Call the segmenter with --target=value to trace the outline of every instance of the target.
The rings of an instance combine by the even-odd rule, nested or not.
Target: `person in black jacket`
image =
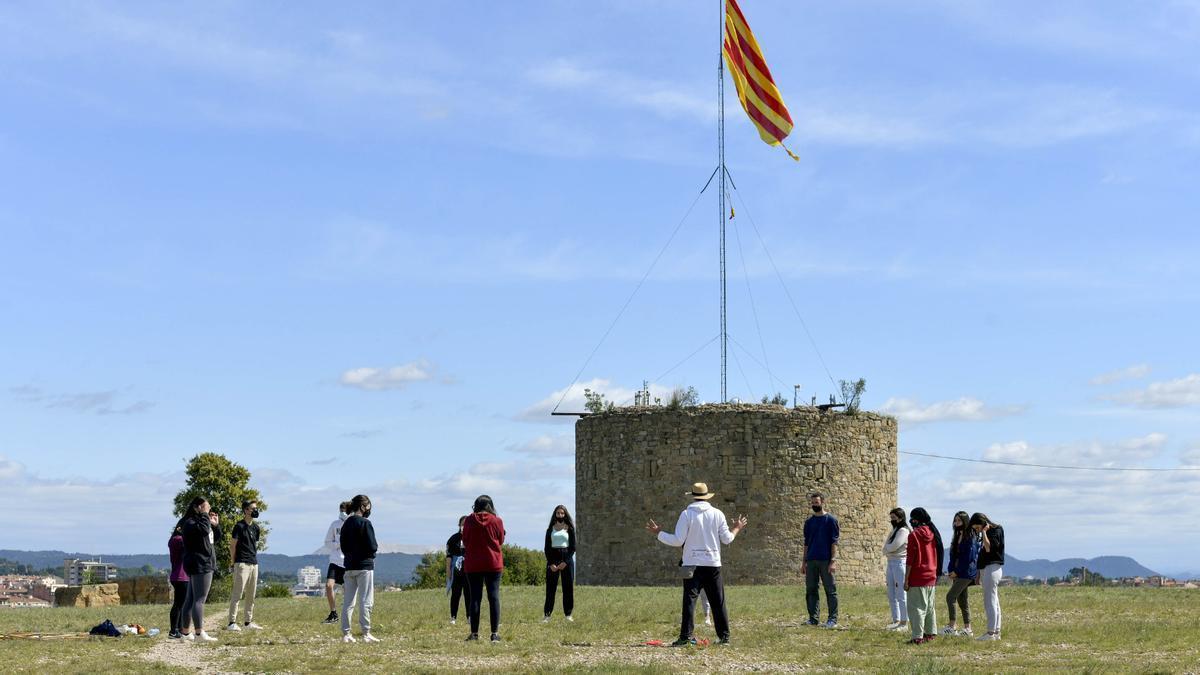
[[[198,635],[202,641],[216,641],[203,628],[203,611],[216,567],[216,558],[214,548],[214,530],[219,533],[217,513],[211,511],[208,501],[203,497],[195,497],[189,504],[187,511],[179,524],[182,530],[184,548],[183,567],[188,576],[188,590],[183,607],[184,615],[190,617],[192,632],[185,637],[194,641]]]
[[[545,535],[545,553],[547,562],[546,583],[546,591],[544,607],[544,623],[549,621],[554,607],[556,591],[561,577],[563,591],[563,610],[567,621],[573,621],[572,613],[574,604],[573,589],[574,564],[573,559],[576,549],[576,538],[574,522],[564,505],[557,505],[553,513]]]
[[[461,516],[458,522],[458,530],[446,542],[446,560],[447,590],[450,594],[450,624],[456,624],[458,610],[461,598],[468,611],[471,605],[471,598],[470,589],[466,574],[463,570],[463,563],[465,555],[465,548],[462,541],[462,532],[467,516]]]
[[[380,642],[370,631],[371,612],[373,605],[373,585],[374,559],[378,548],[373,527],[369,520],[372,505],[368,496],[359,494],[350,501],[350,514],[342,525],[340,537],[340,546],[345,558],[343,608],[341,624],[343,632],[343,642],[356,642],[350,631],[351,615],[356,604],[359,611],[359,619],[363,642]]]
[[[988,627],[987,633],[975,639],[982,641],[994,641],[1000,639],[1001,625],[1001,614],[998,587],[1002,577],[1004,560],[1004,531],[1002,526],[992,521],[984,513],[976,513],[971,516],[970,523],[973,530],[981,535],[981,550],[977,561],[978,575],[975,580],[982,585],[982,592]]]

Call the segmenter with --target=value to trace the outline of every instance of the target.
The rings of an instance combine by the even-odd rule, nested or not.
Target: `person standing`
[[[886,579],[892,623],[887,626],[887,630],[904,631],[908,625],[907,602],[904,586],[905,564],[907,553],[907,544],[910,533],[905,509],[898,507],[890,511],[889,518],[892,529],[882,548],[886,559]]]
[[[464,522],[463,535],[465,554],[463,567],[469,577],[469,609],[470,633],[466,641],[478,640],[478,634],[483,595],[486,586],[492,642],[499,642],[500,604],[499,587],[504,565],[502,548],[506,534],[502,519],[497,515],[492,498],[487,495],[480,495],[474,502],[472,515]]]
[[[576,550],[576,537],[574,523],[569,513],[563,505],[556,506],[545,534],[544,552],[547,560],[546,589],[543,623],[549,622],[554,605],[556,593],[560,577],[563,590],[563,610],[567,621],[573,621],[573,570],[571,563]]]
[[[218,531],[219,518],[216,513],[211,511],[208,501],[203,497],[195,497],[190,502],[182,523],[183,549],[183,568],[188,577],[188,590],[182,610],[187,618],[180,621],[184,623],[190,621],[193,631],[185,636],[190,640],[217,641],[204,630],[203,612],[216,567],[216,558],[214,546],[214,530]]]
[[[807,623],[814,626],[819,625],[819,605],[818,582],[823,585],[828,608],[828,619],[824,626],[830,628],[838,628],[838,602],[835,576],[837,565],[837,555],[840,527],[836,517],[826,511],[822,493],[815,492],[809,495],[811,509],[815,513],[807,519],[804,525],[803,560],[801,570],[806,580],[806,603],[809,616]]]
[[[968,590],[978,576],[977,559],[981,547],[980,538],[969,525],[969,515],[964,511],[960,511],[955,514],[953,521],[953,534],[950,548],[947,574],[951,580],[951,586],[946,595],[949,623],[942,633],[947,636],[958,635],[969,637],[973,634],[968,597]],[[955,604],[956,600],[962,615],[963,625],[961,631],[957,629]]]
[[[242,501],[243,518],[234,525],[230,542],[230,554],[232,565],[232,585],[227,630],[236,631],[241,630],[236,620],[239,603],[245,596],[245,628],[253,630],[261,630],[261,626],[253,621],[253,612],[258,580],[258,569],[257,553],[261,532],[260,526],[253,521],[260,515],[255,500]]]
[[[1000,640],[1001,626],[1001,612],[998,588],[1002,577],[1004,561],[1004,531],[1002,526],[993,522],[983,513],[974,513],[969,521],[973,530],[980,534],[981,551],[977,562],[978,572],[976,580],[981,582],[985,614],[988,626],[987,633],[975,639],[982,641],[991,641]]]
[[[173,600],[170,612],[170,625],[169,638],[178,639],[183,638],[183,632],[190,627],[190,619],[183,613],[183,609],[187,594],[188,584],[188,576],[183,567],[184,546],[182,521],[176,525],[168,542],[168,546],[171,568],[169,579],[173,592]]]
[[[326,577],[325,592],[329,608],[329,614],[321,623],[330,624],[338,622],[339,615],[336,610],[335,597],[335,586],[344,584],[344,555],[340,546],[340,539],[341,529],[348,515],[350,505],[350,501],[344,501],[339,504],[339,517],[330,524],[324,539],[324,549],[329,552],[328,564]]]
[[[939,557],[930,518],[926,510],[919,507],[912,510],[910,518],[912,527],[907,546],[905,580],[904,587],[907,594],[908,611],[912,637],[909,644],[922,644],[936,639],[936,610],[933,600],[934,592],[939,574]]]
[[[693,635],[695,602],[702,589],[710,603],[719,644],[729,644],[730,634],[721,573],[721,544],[729,545],[747,524],[745,516],[738,516],[731,529],[723,512],[708,502],[716,493],[710,492],[706,483],[698,482],[693,484],[691,492],[686,494],[693,500],[681,513],[673,533],[666,532],[651,518],[645,528],[664,544],[684,548],[682,566],[684,579],[680,636],[672,646],[683,646],[696,643]]]
[[[458,531],[447,540],[446,549],[446,566],[447,590],[450,594],[450,624],[455,626],[461,597],[469,615],[471,603],[471,595],[466,573],[463,569],[465,550],[463,543],[463,529],[467,516],[461,516],[458,522]]]
[[[370,644],[381,641],[371,634],[371,613],[373,606],[373,589],[374,561],[378,548],[373,526],[369,520],[372,507],[369,497],[360,494],[351,499],[349,506],[350,514],[343,523],[339,544],[343,553],[345,562],[343,608],[341,623],[344,643],[352,643],[357,641],[351,634],[351,617],[356,605],[359,612],[359,622],[362,632],[362,640]]]

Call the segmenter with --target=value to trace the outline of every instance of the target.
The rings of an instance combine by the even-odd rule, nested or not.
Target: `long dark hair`
[[[485,494],[477,497],[474,502],[473,507],[473,513],[486,512],[497,516],[492,498]]]
[[[987,525],[993,528],[1001,528],[1001,525],[989,519],[987,515],[982,513],[977,512],[970,517],[969,526],[980,525],[980,526]]]
[[[565,506],[560,504],[561,505],[556,506],[552,512],[548,529],[552,529],[556,522],[555,515],[560,508],[565,514],[564,524],[565,523],[568,531],[574,531],[574,523],[569,511]]]
[[[371,509],[372,505],[370,498],[364,494],[360,494],[355,496],[350,500],[348,513],[353,513],[363,511],[368,511]]]
[[[887,541],[889,544],[893,541],[897,533],[900,529],[908,526],[908,522],[906,513],[904,509],[900,507],[896,507],[889,512],[889,515],[894,515],[899,517],[899,523],[893,525],[893,529]]]
[[[962,525],[955,525],[952,519],[953,534],[952,541],[952,546],[956,547],[961,543],[963,536],[970,530],[970,516],[964,511],[959,510],[954,516],[954,520],[961,521]]]
[[[190,502],[184,517],[185,518],[191,517],[199,515],[199,507],[208,501],[204,496],[195,496]]]

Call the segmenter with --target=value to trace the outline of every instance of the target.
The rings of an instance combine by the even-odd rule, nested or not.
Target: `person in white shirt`
[[[907,598],[904,588],[905,566],[907,554],[907,544],[910,531],[905,510],[899,507],[890,510],[889,517],[892,530],[884,542],[883,550],[886,560],[886,578],[892,622],[885,629],[900,632],[907,630]]]
[[[350,503],[349,501],[342,501],[339,506],[339,517],[330,524],[322,548],[329,552],[329,563],[326,578],[326,597],[328,601],[330,610],[329,615],[322,623],[329,624],[337,623],[339,618],[336,608],[335,599],[335,585],[342,585],[344,580],[344,555],[340,546],[340,534],[342,525],[347,517]]]
[[[721,575],[721,544],[731,544],[736,536],[747,524],[745,516],[738,516],[731,529],[723,513],[708,502],[714,496],[705,483],[697,482],[688,494],[694,500],[680,515],[674,533],[665,532],[653,519],[649,520],[645,528],[664,544],[683,548],[683,600],[680,637],[672,646],[682,646],[696,643],[693,635],[695,602],[701,590],[705,592],[711,607],[719,644],[729,644],[729,629]]]

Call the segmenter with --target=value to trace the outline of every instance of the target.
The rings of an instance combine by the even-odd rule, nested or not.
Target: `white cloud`
[[[1142,436],[1109,442],[1091,441],[1052,446],[1035,446],[1023,441],[993,444],[984,451],[982,458],[992,460],[1031,463],[1049,463],[1057,465],[1101,467],[1133,466],[1159,456],[1167,444],[1168,438],[1164,433],[1153,432]]]
[[[549,88],[577,90],[584,92],[595,101],[615,107],[634,107],[649,110],[666,119],[685,117],[705,124],[716,119],[716,109],[712,97],[699,90],[691,90],[669,82],[639,77],[620,72],[586,67],[566,59],[559,59],[548,64],[535,67],[526,72],[529,82]]]
[[[954,400],[938,402],[925,405],[914,399],[900,398],[889,398],[881,408],[880,412],[896,417],[901,423],[909,425],[946,421],[984,421],[1006,416],[1016,415],[1024,412],[1025,406],[1012,405],[1008,406],[987,406],[984,402],[972,397],[962,397]]]
[[[572,457],[575,451],[575,447],[573,434],[543,434],[525,442],[506,446],[505,451],[535,457]]]
[[[1093,386],[1100,386],[1132,379],[1139,379],[1148,375],[1151,370],[1150,366],[1146,364],[1138,364],[1131,366],[1103,373],[1094,377],[1089,380],[1089,384]]]
[[[547,423],[555,420],[550,414],[557,405],[559,412],[586,412],[585,389],[603,394],[606,400],[618,406],[632,405],[635,393],[634,389],[613,384],[609,379],[595,378],[585,382],[580,382],[565,388],[554,391],[541,400],[518,413],[516,419],[523,421]],[[651,396],[665,400],[671,396],[671,388],[651,383],[649,387]],[[563,421],[574,422],[574,417],[560,417]]]
[[[43,391],[40,387],[29,385],[22,385],[9,390],[19,402],[39,404],[48,409],[61,409],[104,416],[113,415],[132,415],[148,411],[157,404],[151,401],[139,400],[129,403],[119,403],[121,393],[117,390],[70,393],[51,393]]]
[[[426,360],[422,359],[405,364],[388,368],[363,367],[347,370],[338,378],[342,385],[367,391],[381,391],[402,389],[411,383],[429,381],[435,377],[436,368]]]
[[[1176,408],[1200,405],[1200,373],[1194,373],[1178,379],[1151,383],[1146,388],[1130,390],[1103,398],[1119,404],[1150,409]]]

